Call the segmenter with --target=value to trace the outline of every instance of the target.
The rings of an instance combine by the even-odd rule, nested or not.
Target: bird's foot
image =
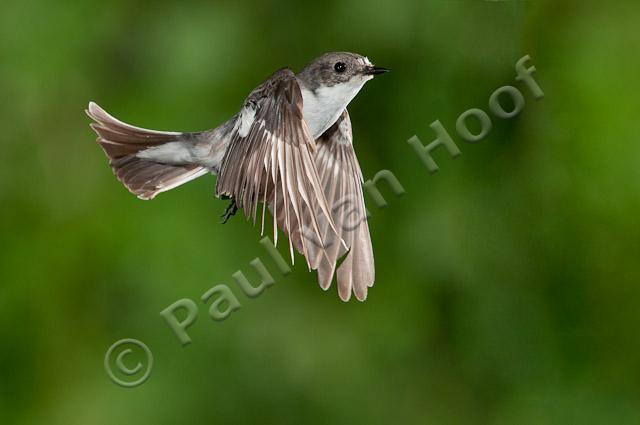
[[[221,217],[222,217],[222,222],[220,223],[224,224],[228,221],[231,216],[235,215],[238,209],[237,204],[236,206],[235,200],[232,199],[230,204],[229,204],[225,210],[225,211]]]

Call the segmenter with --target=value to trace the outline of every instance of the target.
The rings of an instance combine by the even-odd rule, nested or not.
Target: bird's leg
[[[234,199],[233,200],[232,198],[230,203],[225,210],[225,211],[221,217],[222,217],[222,224],[225,224],[231,216],[235,215],[238,209]]]

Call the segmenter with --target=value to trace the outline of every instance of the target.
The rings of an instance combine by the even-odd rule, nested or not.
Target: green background
[[[175,2],[4,0],[0,6],[0,143],[0,422],[4,424],[237,423],[312,424],[450,424],[640,424],[640,166],[639,122],[640,6],[625,2],[543,1],[265,1]],[[382,169],[392,170],[407,192],[399,198],[381,184],[389,206],[378,210],[368,198],[378,278],[365,303],[341,303],[334,288],[322,292],[298,255],[293,273],[284,279],[259,244],[259,230],[237,216],[224,226],[218,220],[227,203],[213,198],[215,177],[207,176],[146,203],[135,199],[114,178],[82,111],[92,99],[122,120],[148,128],[184,131],[212,128],[237,112],[245,96],[275,69],[289,65],[296,71],[323,51],[353,50],[394,71],[369,83],[350,106],[356,150],[366,179]],[[473,106],[485,109],[492,91],[508,83],[522,89],[527,104],[517,119],[493,119],[493,131],[481,143],[468,144],[454,133],[457,116]],[[148,382],[129,390],[110,382],[103,367],[104,351],[120,338],[139,338],[153,350],[156,364]],[[457,141],[463,155],[453,161],[442,148],[434,154],[441,171],[430,176],[406,141],[415,134],[426,144],[436,137],[428,125],[438,118]],[[192,298],[200,307],[198,320],[189,330],[193,343],[183,349],[158,313],[180,298]],[[249,262],[260,255],[278,283],[257,299],[245,298],[230,276],[240,268],[255,282]],[[228,283],[243,306],[224,322],[212,322],[200,297],[208,288]],[[515,61],[529,53],[545,97],[537,103],[515,76]]]

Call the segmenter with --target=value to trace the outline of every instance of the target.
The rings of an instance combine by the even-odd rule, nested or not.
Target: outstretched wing
[[[264,228],[265,209],[268,204],[274,216],[274,240],[277,244],[277,223],[288,234],[292,263],[294,245],[305,257],[310,267],[310,245],[314,243],[314,252],[324,252],[324,237],[335,233],[335,229],[316,169],[314,161],[315,143],[302,116],[303,99],[294,73],[288,69],[282,69],[274,74],[248,96],[238,117],[232,138],[221,164],[216,186],[216,194],[233,198],[237,206],[243,209],[247,217],[252,217],[255,224],[258,203],[262,201],[262,232]],[[307,239],[299,232],[291,232],[297,228],[297,223],[302,223],[303,228],[311,230],[314,238]],[[320,232],[319,216],[329,225],[326,232]]]
[[[326,199],[330,207],[338,238],[342,239],[348,249],[348,253],[337,270],[337,281],[339,296],[345,301],[349,300],[352,290],[358,300],[366,299],[368,287],[373,286],[375,276],[373,252],[367,220],[367,212],[365,206],[362,187],[363,180],[361,170],[353,148],[351,122],[346,109],[338,119],[316,142],[315,162]],[[347,251],[341,243],[331,243],[332,231],[328,225],[322,229],[327,246],[326,253],[314,252],[311,263],[311,267],[318,270],[319,285],[324,289],[328,289],[335,273],[337,261]]]

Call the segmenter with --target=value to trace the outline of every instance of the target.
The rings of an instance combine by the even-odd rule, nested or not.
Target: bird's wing
[[[282,69],[274,74],[248,96],[238,117],[230,143],[223,158],[216,185],[216,194],[233,198],[237,206],[243,209],[247,217],[252,217],[255,224],[258,203],[262,201],[262,231],[264,231],[265,205],[269,206],[274,216],[274,240],[277,244],[276,222],[288,234],[292,263],[294,245],[305,257],[310,267],[310,244],[317,243],[313,251],[323,253],[325,235],[335,234],[335,229],[314,162],[315,141],[311,135],[302,115],[303,99],[294,73],[288,69]],[[308,240],[299,232],[290,231],[298,228],[297,223],[302,223],[304,229],[308,229],[312,236]],[[328,225],[328,230],[321,233],[319,220]]]
[[[336,271],[339,296],[346,301],[350,298],[352,290],[358,300],[366,299],[368,288],[373,285],[375,276],[373,252],[367,220],[367,212],[365,206],[362,187],[363,180],[361,170],[353,148],[351,122],[346,109],[333,126],[316,140],[315,162],[326,199],[330,207],[335,228],[348,249],[348,253]],[[327,290],[333,279],[337,261],[346,251],[341,243],[329,243],[325,253],[313,252],[311,267],[318,270],[318,278],[320,286]],[[325,241],[330,239],[332,231],[326,224],[323,228]]]

